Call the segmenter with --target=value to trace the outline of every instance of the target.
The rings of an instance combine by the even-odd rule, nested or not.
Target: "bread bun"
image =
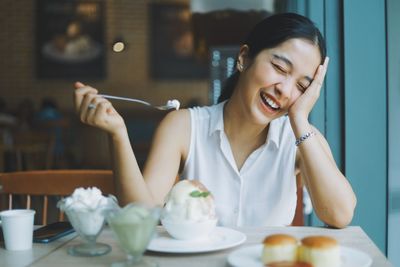
[[[326,236],[310,236],[302,239],[301,242],[298,253],[298,260],[302,262],[310,263],[314,267],[340,267],[340,249],[337,241],[333,238]]]
[[[267,264],[279,262],[295,262],[297,257],[297,242],[298,242],[296,238],[290,235],[284,234],[275,234],[266,237],[263,242],[263,246],[262,259],[263,264]]]

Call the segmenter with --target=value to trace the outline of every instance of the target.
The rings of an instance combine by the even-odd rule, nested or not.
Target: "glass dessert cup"
[[[61,210],[65,212],[71,224],[80,237],[85,242],[69,247],[67,253],[74,256],[98,256],[106,254],[111,251],[111,246],[101,243],[95,242],[104,227],[105,223],[105,212],[110,209],[111,209],[117,205],[115,199],[109,197],[107,200],[107,204],[103,205],[99,205],[95,208],[91,208],[81,205],[78,207],[73,205],[67,206],[64,199],[59,201],[58,206]]]
[[[159,264],[148,260],[143,259],[143,255],[154,234],[156,225],[157,225],[161,212],[161,208],[157,207],[150,207],[135,203],[131,203],[121,209],[108,212],[106,216],[106,219],[116,238],[120,246],[125,252],[127,255],[126,261],[112,263],[112,267],[123,266],[146,267],[155,267]]]
[[[99,215],[100,211],[89,211],[85,212],[70,210],[66,210],[66,213],[73,227],[80,237],[84,242],[80,244],[74,245],[68,248],[68,254],[75,256],[98,256],[106,254],[111,251],[111,247],[106,244],[96,242],[96,240],[103,228],[105,223],[104,215],[100,214]],[[86,218],[91,218],[93,229],[87,229],[90,228],[82,225],[88,222],[82,222]]]

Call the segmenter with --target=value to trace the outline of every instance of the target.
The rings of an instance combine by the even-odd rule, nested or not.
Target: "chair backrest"
[[[111,170],[45,170],[43,171],[27,171],[4,173],[0,173],[0,193],[8,195],[8,208],[12,209],[12,199],[13,195],[26,195],[26,208],[31,208],[31,196],[43,196],[43,203],[42,224],[47,224],[48,196],[66,196],[72,194],[74,190],[79,187],[98,187],[104,195],[115,194],[113,178],[113,174]],[[59,213],[59,220],[63,219],[63,213]]]
[[[297,191],[297,204],[294,218],[291,225],[294,226],[304,226],[304,217],[303,198],[303,184],[301,174],[298,174],[296,177]]]

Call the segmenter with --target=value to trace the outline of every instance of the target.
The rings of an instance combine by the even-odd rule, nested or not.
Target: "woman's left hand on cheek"
[[[312,82],[303,94],[293,103],[289,109],[288,114],[291,119],[301,118],[302,119],[307,119],[310,112],[318,99],[319,98],[325,75],[327,70],[329,59],[330,58],[326,57],[323,65],[319,65],[319,66]]]

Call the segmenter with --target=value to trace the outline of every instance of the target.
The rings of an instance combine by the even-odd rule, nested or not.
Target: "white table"
[[[33,250],[29,252],[8,252],[1,248],[0,255],[0,265],[7,261],[6,266],[12,267],[27,266],[90,266],[110,266],[113,262],[125,260],[125,254],[118,246],[112,235],[110,229],[106,228],[100,236],[98,241],[111,245],[112,251],[108,254],[96,257],[74,257],[67,254],[67,248],[71,245],[76,244],[81,242],[80,238],[75,238],[75,236],[68,236],[47,245],[39,244],[34,244]],[[236,230],[241,231],[247,235],[247,241],[241,247],[249,245],[260,244],[266,235],[277,233],[288,233],[300,238],[309,235],[326,235],[331,236],[337,239],[341,245],[358,249],[370,255],[373,260],[372,267],[393,267],[376,246],[360,227],[351,226],[347,228],[338,230],[334,229],[307,227],[267,227],[252,229],[241,228]],[[227,255],[239,247],[229,249],[215,252],[198,254],[178,254],[146,253],[145,258],[151,259],[159,264],[160,267],[183,267],[187,266],[194,267],[224,267],[228,266],[227,259]]]
[[[45,257],[59,249],[62,249],[63,246],[70,241],[76,238],[78,234],[73,233],[47,244],[39,244],[33,243],[33,250],[21,251],[7,251],[4,247],[4,243],[1,243],[0,254],[0,266],[15,267],[21,267],[28,266],[37,261]]]

